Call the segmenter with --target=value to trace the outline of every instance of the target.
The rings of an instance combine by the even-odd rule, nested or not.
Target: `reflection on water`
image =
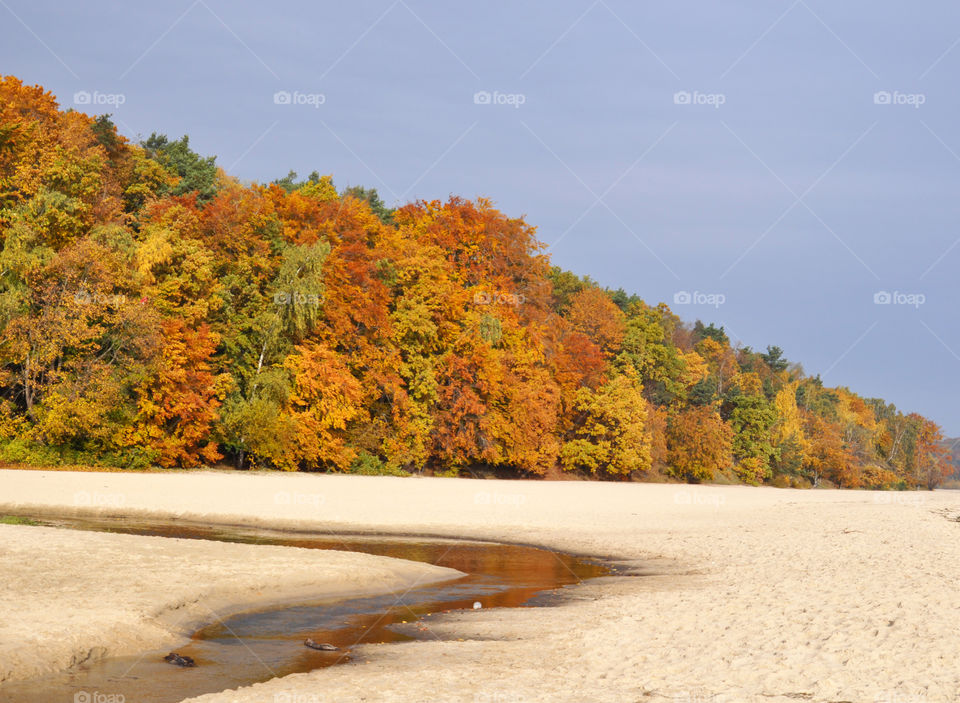
[[[468,576],[445,584],[413,588],[403,593],[336,601],[319,601],[235,615],[220,621],[211,611],[211,624],[195,632],[189,643],[175,650],[196,660],[197,668],[181,669],[162,661],[168,650],[147,653],[142,656],[109,658],[35,680],[0,685],[0,701],[7,703],[119,703],[122,695],[124,703],[172,703],[189,697],[350,661],[349,647],[359,644],[435,638],[423,618],[431,613],[470,608],[478,600],[484,608],[548,604],[553,590],[610,572],[606,567],[571,556],[525,546],[446,540],[328,535],[100,519],[69,519],[47,523],[73,528],[156,536],[356,551],[435,564],[460,570]],[[341,646],[342,652],[321,652],[302,646],[307,637]],[[414,625],[404,635],[391,626],[406,622]]]

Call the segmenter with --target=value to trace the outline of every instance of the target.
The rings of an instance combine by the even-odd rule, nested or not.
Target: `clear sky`
[[[0,71],[50,88],[65,107],[109,113],[127,137],[189,134],[192,146],[244,180],[267,181],[295,171],[333,173],[336,184],[374,186],[389,205],[414,199],[487,196],[510,215],[524,215],[535,225],[555,264],[655,302],[666,300],[681,317],[722,323],[735,341],[757,349],[776,344],[811,374],[934,418],[951,436],[960,436],[960,328],[956,309],[960,260],[960,95],[960,4],[940,0],[924,2],[795,0],[642,3],[625,0],[502,1],[376,0],[278,3],[177,0],[162,3],[42,0],[0,0]]]

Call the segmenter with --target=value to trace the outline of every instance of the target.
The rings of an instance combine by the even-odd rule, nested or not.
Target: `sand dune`
[[[571,589],[569,602],[556,608],[470,611],[428,620],[440,640],[355,648],[359,662],[194,699],[198,702],[463,701],[498,703],[529,701],[868,701],[897,703],[959,700],[960,676],[953,662],[960,647],[960,525],[946,518],[960,512],[960,495],[949,491],[903,494],[736,487],[375,478],[293,474],[88,474],[0,471],[0,510],[33,507],[177,516],[207,521],[419,533],[510,540],[617,558],[652,575],[603,579]]]

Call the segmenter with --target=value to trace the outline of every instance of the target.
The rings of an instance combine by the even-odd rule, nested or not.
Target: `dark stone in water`
[[[322,651],[339,651],[339,647],[331,644],[323,643],[318,643],[310,638],[308,638],[304,641],[304,645],[310,648]]]
[[[192,667],[196,666],[195,662],[191,657],[179,655],[178,653],[172,652],[165,656],[164,660],[169,663],[184,667]]]

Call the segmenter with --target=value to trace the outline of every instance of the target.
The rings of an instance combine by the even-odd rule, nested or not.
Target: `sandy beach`
[[[960,600],[953,591],[960,577],[960,525],[948,518],[960,513],[960,495],[953,492],[891,493],[786,490],[767,488],[568,482],[526,482],[203,472],[142,474],[0,471],[0,513],[117,514],[187,519],[214,523],[481,538],[524,543],[614,559],[643,575],[607,577],[571,588],[559,607],[471,611],[428,619],[434,640],[356,648],[357,662],[193,699],[205,703],[288,701],[316,703],[323,701],[685,701],[958,701],[960,676],[953,664],[960,642]],[[163,592],[104,574],[86,576],[83,589],[62,582],[33,580],[28,569],[5,589],[5,604],[13,597],[24,620],[43,617],[41,602],[64,601],[89,632],[126,632],[132,614],[150,614],[197,594],[190,569],[213,569],[234,598],[253,586],[252,577],[216,547],[219,561],[210,561],[201,543],[191,555],[180,547],[146,547],[161,538],[128,537],[132,559],[136,544],[175,565],[177,588]],[[263,546],[229,545],[245,549],[273,551],[292,567],[276,579],[294,590],[309,580],[314,561],[335,568],[330,555]],[[0,533],[5,555],[56,550],[43,528],[11,527]],[[114,535],[69,534],[92,542],[88,547],[73,546],[105,564],[118,562]],[[90,608],[90,589],[110,591],[109,607]],[[47,666],[62,666],[71,660],[66,653],[48,658]],[[2,644],[5,659],[13,644],[5,629]],[[357,571],[357,588],[370,575]]]

